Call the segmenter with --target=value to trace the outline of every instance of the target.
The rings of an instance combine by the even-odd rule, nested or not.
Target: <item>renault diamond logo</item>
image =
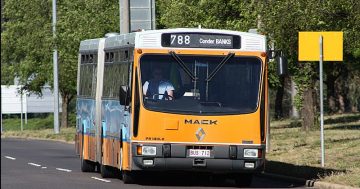
[[[198,140],[199,141],[203,140],[206,134],[205,135],[205,131],[201,128],[199,128],[196,132],[196,136]]]

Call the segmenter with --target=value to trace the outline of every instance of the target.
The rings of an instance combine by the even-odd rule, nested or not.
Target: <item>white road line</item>
[[[6,158],[12,160],[16,160],[16,158],[8,156],[3,156]]]
[[[68,172],[71,172],[72,170],[60,168],[56,168],[56,170]]]
[[[27,163],[30,165],[37,166],[35,167],[40,167],[41,165],[33,163]]]
[[[41,167],[42,169],[46,169],[48,167]]]
[[[103,181],[103,182],[107,182],[107,183],[112,181],[104,179],[103,179],[95,177],[90,177],[96,180]]]

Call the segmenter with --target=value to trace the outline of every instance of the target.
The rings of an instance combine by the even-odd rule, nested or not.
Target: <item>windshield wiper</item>
[[[228,53],[230,54],[226,54],[228,55],[223,59],[222,60],[212,72],[205,80],[207,82],[209,82],[217,73],[223,66],[227,61],[235,55],[235,53]]]
[[[183,69],[185,72],[186,73],[190,76],[192,80],[196,80],[198,79],[185,64],[181,59],[174,51],[170,51],[169,53],[175,60]]]
[[[206,106],[215,106],[222,107],[222,104],[219,102],[212,102],[206,101],[208,102],[200,102],[201,105]]]

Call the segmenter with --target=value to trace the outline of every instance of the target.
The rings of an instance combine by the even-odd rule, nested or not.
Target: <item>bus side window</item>
[[[129,75],[129,62],[124,60],[125,56],[124,55],[125,49],[120,49],[113,52],[106,52],[105,57],[104,81],[103,92],[103,97],[106,98],[113,99],[117,99],[118,101],[120,87],[121,85],[125,85],[128,83]]]
[[[80,86],[79,95],[83,97],[95,97],[96,83],[97,77],[96,79],[97,59],[97,55],[94,53],[90,54],[88,53],[86,54],[82,54],[81,56],[80,69]]]

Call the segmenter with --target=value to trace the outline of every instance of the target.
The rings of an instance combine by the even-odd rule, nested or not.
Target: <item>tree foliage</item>
[[[24,89],[34,92],[40,92],[43,85],[49,80],[51,68],[52,68],[50,59],[52,51],[51,14],[51,1],[33,0],[14,0],[12,1],[6,1],[3,16],[8,20],[3,25],[4,30],[1,35],[1,63],[6,65],[5,70],[11,75],[18,77],[20,81],[20,83],[24,85]]]
[[[299,92],[296,98],[296,106],[304,112],[311,113],[308,115],[303,115],[304,120],[316,120],[314,117],[316,109],[312,108],[317,105],[315,98],[315,91],[318,81],[318,66],[317,62],[298,62],[297,58],[298,56],[298,31],[344,31],[344,63],[325,62],[325,79],[329,80],[335,76],[339,77],[338,82],[342,82],[351,79],[359,84],[356,77],[350,75],[355,73],[359,73],[359,59],[355,57],[359,47],[359,38],[357,37],[360,33],[359,26],[359,1],[335,0],[324,1],[312,0],[285,0],[287,1],[276,0],[272,1],[259,1],[261,20],[261,28],[275,44],[276,48],[281,49],[285,52],[288,57],[290,65],[291,77],[296,83]],[[351,100],[359,99],[358,92],[354,87],[350,87],[352,91],[350,96],[356,98]],[[347,84],[341,85],[342,91],[349,91],[347,87],[352,86]],[[337,78],[332,82],[327,82],[329,90],[334,85]],[[306,128],[310,127],[314,121],[310,121],[308,126],[305,125]]]
[[[200,25],[204,28],[225,29],[232,30],[247,31],[248,29],[257,27],[257,13],[255,10],[255,4],[248,1],[226,0],[203,0],[199,1],[189,0],[158,0],[159,16],[159,22],[162,27],[170,28],[187,27],[197,27]]]
[[[1,36],[1,62],[8,74],[18,76],[25,89],[32,92],[40,93],[42,86],[46,83],[52,84],[53,80],[52,53],[55,46],[58,50],[59,54],[58,58],[59,76],[59,90],[62,97],[63,110],[61,123],[65,128],[67,125],[67,113],[68,105],[76,94],[77,58],[80,41],[85,39],[102,37],[109,32],[119,31],[118,17],[119,19],[118,1],[112,0],[105,1],[87,0],[72,1],[70,0],[58,1],[57,8],[57,22],[56,39],[54,40],[52,32],[52,4],[51,0],[44,1],[38,0],[9,0],[5,2],[4,12],[4,16],[7,20],[4,24],[4,30]]]

